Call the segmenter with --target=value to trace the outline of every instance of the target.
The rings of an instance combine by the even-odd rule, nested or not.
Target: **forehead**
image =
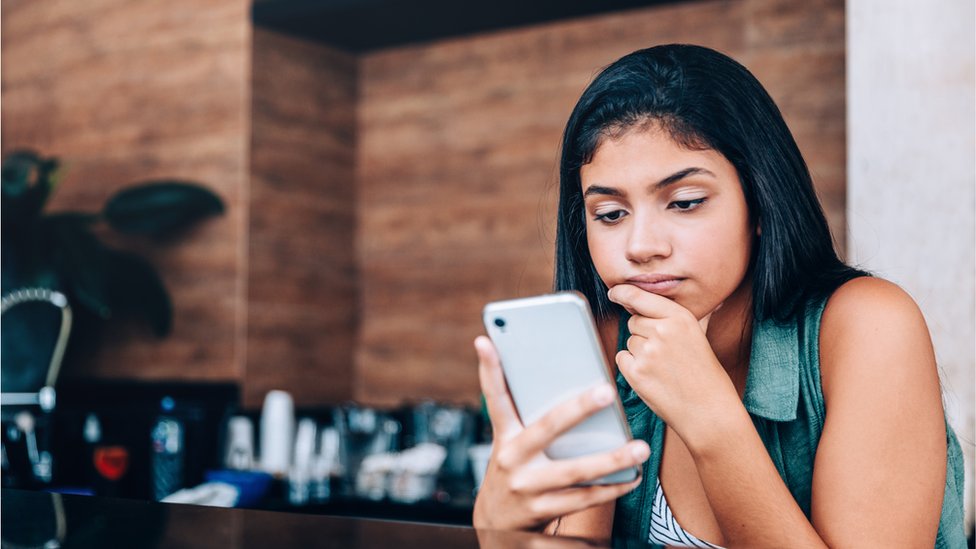
[[[652,180],[657,181],[679,171],[692,167],[704,168],[720,177],[736,175],[734,168],[721,153],[709,148],[691,148],[674,140],[668,132],[658,127],[629,130],[618,135],[607,135],[598,143],[590,162],[581,167],[580,176],[584,189],[588,184],[615,185]]]

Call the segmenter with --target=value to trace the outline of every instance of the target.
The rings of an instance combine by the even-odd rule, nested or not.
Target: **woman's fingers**
[[[657,308],[656,310],[645,306],[644,311],[651,314],[644,314],[636,310],[631,311],[632,315],[628,320],[628,331],[632,334],[651,335],[657,332],[662,325],[662,320],[673,316],[680,316],[680,311],[671,306]],[[702,318],[698,319],[698,323],[703,332],[707,333],[708,324],[711,316],[723,306],[720,303],[716,308],[705,314]],[[621,289],[614,295],[621,295],[632,293],[631,291],[625,291]],[[658,300],[651,299],[647,302],[665,305]],[[671,313],[666,312],[670,309]]]
[[[631,284],[619,284],[612,287],[608,292],[609,300],[622,306],[632,314],[636,314],[648,318],[665,318],[677,315],[687,311],[684,307],[666,297],[643,290]]]
[[[490,339],[484,336],[479,336],[473,341],[479,360],[479,379],[482,391],[484,395],[493,432],[498,437],[503,436],[508,430],[522,427],[508,389],[496,350]]]
[[[539,419],[527,426],[518,438],[518,444],[513,446],[512,450],[516,455],[511,457],[520,462],[528,459],[532,456],[541,452],[546,448],[558,437],[596,412],[612,403],[616,395],[615,389],[605,382],[557,405]]]
[[[631,467],[639,466],[650,456],[650,449],[645,441],[635,440],[615,450],[571,459],[554,460],[542,468],[525,470],[512,478],[512,488],[523,493],[538,493],[563,489],[579,485]]]
[[[541,518],[563,516],[616,499],[631,491],[639,485],[643,479],[639,478],[628,483],[572,488],[539,496],[532,501],[529,512],[533,515]]]

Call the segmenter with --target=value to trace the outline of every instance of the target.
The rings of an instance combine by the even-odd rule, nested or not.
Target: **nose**
[[[666,225],[660,220],[656,221],[646,217],[642,219],[637,219],[631,225],[631,230],[628,236],[626,251],[627,259],[631,262],[641,264],[647,263],[655,259],[662,259],[670,256],[672,252],[671,240]]]

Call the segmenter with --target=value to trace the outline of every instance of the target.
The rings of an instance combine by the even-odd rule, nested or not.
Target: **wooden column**
[[[254,33],[252,84],[251,177],[249,191],[247,360],[243,382],[245,406],[259,406],[268,389],[290,390],[299,405],[317,405],[352,398],[353,360],[357,324],[356,271],[354,241],[356,224],[354,158],[355,137],[356,65],[354,57],[321,46],[256,29]]]

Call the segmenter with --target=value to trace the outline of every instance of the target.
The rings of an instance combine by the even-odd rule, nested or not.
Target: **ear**
[[[760,237],[761,235],[761,225],[757,223],[755,233],[757,237]]]

